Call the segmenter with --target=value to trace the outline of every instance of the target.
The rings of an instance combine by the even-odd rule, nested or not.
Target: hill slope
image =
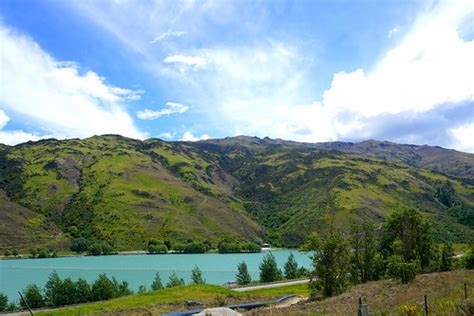
[[[40,216],[70,237],[85,236],[109,241],[121,249],[142,249],[149,239],[158,238],[182,242],[189,240],[208,240],[215,244],[224,237],[260,242],[265,239],[288,246],[300,245],[308,233],[319,228],[324,218],[332,217],[337,225],[345,228],[366,218],[381,221],[395,208],[402,206],[417,207],[433,220],[439,240],[474,241],[474,177],[471,171],[474,155],[434,147],[403,145],[381,142],[310,144],[241,136],[232,138],[195,142],[166,142],[156,139],[140,141],[113,135],[104,135],[81,140],[73,139],[60,141],[52,139],[0,148],[0,188],[6,192],[9,201]],[[25,222],[18,219],[8,225],[24,230]],[[6,214],[5,207],[0,212]]]

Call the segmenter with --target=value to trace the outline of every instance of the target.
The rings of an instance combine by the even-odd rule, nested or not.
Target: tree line
[[[397,278],[403,283],[412,282],[418,273],[426,273],[451,270],[457,267],[474,268],[474,250],[473,246],[460,261],[455,256],[453,247],[451,243],[446,243],[441,247],[434,243],[433,230],[428,220],[417,210],[403,208],[395,211],[378,230],[373,222],[366,221],[360,225],[353,225],[348,235],[329,222],[320,232],[311,234],[303,249],[313,251],[312,260],[313,270],[311,274],[312,279],[310,283],[310,297],[314,299],[323,296],[332,296],[342,293],[352,284],[362,283],[388,277]]]

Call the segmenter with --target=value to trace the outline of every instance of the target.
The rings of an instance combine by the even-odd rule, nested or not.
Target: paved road
[[[308,283],[311,279],[302,279],[298,280],[290,281],[276,283],[261,285],[252,286],[237,288],[232,289],[235,291],[242,292],[256,290],[260,289],[273,288],[285,286],[300,284]]]

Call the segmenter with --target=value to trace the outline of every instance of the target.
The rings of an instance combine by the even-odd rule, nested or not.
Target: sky
[[[0,5],[0,143],[11,145],[44,138],[82,138],[103,134],[118,134],[139,139],[155,138],[192,141],[240,135],[277,138],[307,142],[381,140],[403,143],[436,145],[474,153],[474,0],[433,1],[365,0],[355,1],[331,0],[165,0],[135,1],[129,0],[1,0]]]

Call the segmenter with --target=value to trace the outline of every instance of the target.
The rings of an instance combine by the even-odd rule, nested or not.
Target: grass
[[[63,315],[87,315],[108,313],[110,314],[121,313],[129,315],[136,315],[150,313],[154,315],[157,314],[188,309],[183,305],[187,301],[199,301],[204,303],[208,306],[215,306],[219,303],[231,304],[240,303],[255,302],[265,300],[271,300],[289,294],[298,294],[307,295],[306,284],[301,285],[288,286],[277,288],[264,289],[246,292],[236,292],[229,289],[218,286],[210,285],[194,285],[172,288],[140,294],[136,294],[103,302],[99,302],[68,308],[57,309],[53,311],[39,312],[35,314],[42,315],[60,316]]]

